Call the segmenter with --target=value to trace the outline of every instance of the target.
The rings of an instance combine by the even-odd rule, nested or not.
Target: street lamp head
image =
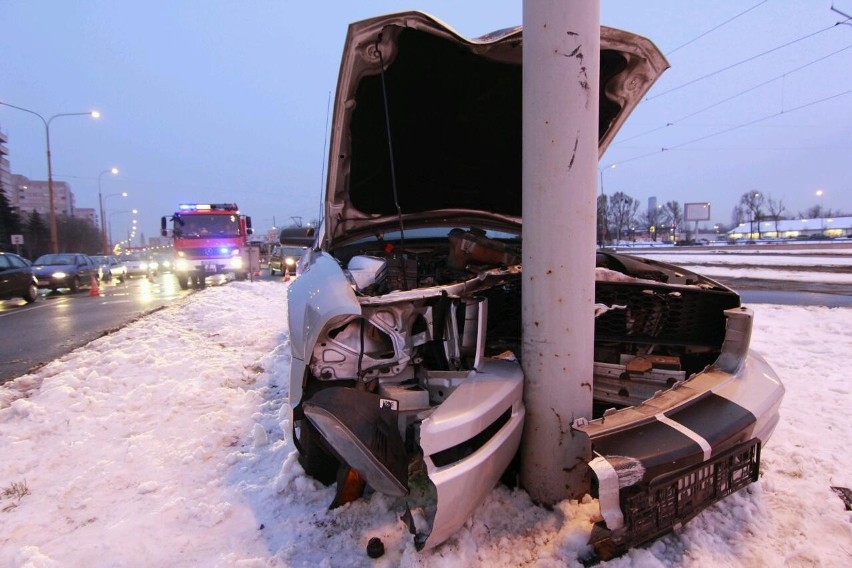
[[[94,110],[89,113],[91,117],[96,119],[101,117],[100,111]]]
[[[816,191],[816,195],[820,197],[823,195],[824,191],[821,189],[820,189]]]
[[[110,169],[110,173],[114,175],[116,175],[119,173],[119,169],[114,167]]]

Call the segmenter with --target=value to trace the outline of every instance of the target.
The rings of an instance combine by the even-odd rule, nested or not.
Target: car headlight
[[[60,271],[58,271],[51,274],[52,278],[59,279],[63,279],[67,277],[67,273]]]
[[[294,266],[295,264],[295,260],[292,258],[286,258],[285,260],[285,264],[288,266]]]

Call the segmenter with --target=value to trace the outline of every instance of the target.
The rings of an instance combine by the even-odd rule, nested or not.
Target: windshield
[[[295,256],[297,257],[302,256],[305,250],[305,247],[282,247],[280,250],[280,255],[283,256],[291,256],[291,257]]]
[[[192,215],[175,215],[174,219],[173,232],[175,237],[184,238],[229,237],[240,237],[240,229],[239,216],[234,214],[230,215],[212,214],[194,214]]]
[[[36,265],[71,265],[75,264],[75,256],[68,254],[48,254],[40,257],[33,263]]]

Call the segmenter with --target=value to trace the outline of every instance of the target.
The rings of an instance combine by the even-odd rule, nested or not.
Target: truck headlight
[[[243,263],[242,258],[238,257],[233,257],[230,261],[230,267],[234,269],[240,269],[243,267]]]
[[[189,263],[187,259],[183,258],[178,258],[175,262],[175,266],[176,270],[181,271],[185,271],[189,269]]]

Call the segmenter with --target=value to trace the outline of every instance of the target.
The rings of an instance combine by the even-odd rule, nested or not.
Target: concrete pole
[[[594,332],[594,287],[600,48],[600,10],[599,1],[523,0],[523,304],[523,360],[527,416],[522,447],[521,483],[536,502],[549,506],[567,498],[577,498],[589,491],[588,462],[591,457],[587,436],[573,434],[571,424],[579,417],[591,418]]]

